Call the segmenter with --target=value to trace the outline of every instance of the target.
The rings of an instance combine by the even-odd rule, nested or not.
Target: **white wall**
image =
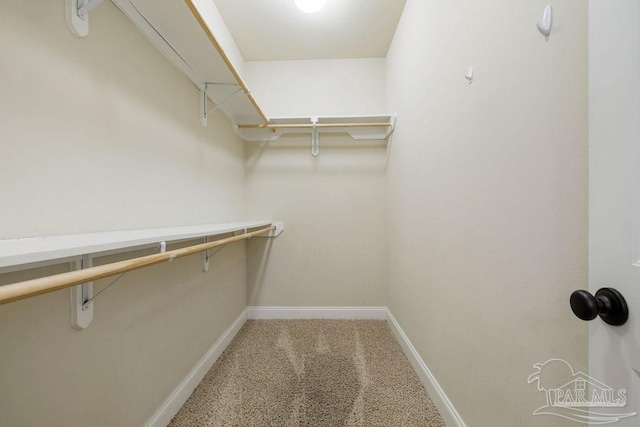
[[[386,216],[386,148],[380,144],[356,142],[348,136],[320,134],[320,157],[314,158],[310,151],[310,135],[281,137],[277,142],[268,144],[246,143],[246,184],[249,216],[257,218],[273,218],[286,222],[286,231],[275,241],[253,240],[248,244],[249,305],[286,306],[386,306],[387,264]],[[269,117],[385,114],[384,59],[344,60],[246,62],[244,67],[247,83]]]
[[[252,239],[248,244],[249,306],[386,306],[387,265],[385,149],[380,147],[347,147],[349,137],[341,137],[343,146],[323,147],[329,138],[321,137],[320,155],[316,158],[311,155],[309,145],[299,146],[292,138],[280,144],[265,147],[247,143],[247,178],[248,210],[253,217],[276,218],[286,223],[286,230],[276,240]]]
[[[250,89],[268,117],[366,115],[387,114],[385,100],[385,58],[367,59],[271,61],[245,62],[244,67],[245,79]]]
[[[203,130],[198,123],[198,91],[152,46],[110,2],[104,2],[91,13],[90,35],[85,39],[73,38],[65,23],[64,0],[3,3],[0,15],[0,133],[0,197],[3,205],[0,238],[220,222],[245,219],[243,146],[226,119],[218,116]],[[246,305],[246,263],[244,246],[238,243],[217,254],[209,274],[202,273],[200,256],[132,272],[95,302],[95,317],[89,329],[80,332],[70,328],[68,289],[0,306],[0,426],[136,426],[144,423]],[[38,271],[0,275],[1,284],[68,270],[64,264]],[[107,259],[97,259],[97,264],[140,254],[133,253]],[[98,289],[109,282],[103,279],[95,284]]]
[[[2,69],[2,99],[0,103],[3,136],[0,196],[4,202],[0,238],[40,235],[232,221],[244,213],[242,147],[224,118],[203,131],[198,122],[198,95],[192,84],[168,63],[110,3],[91,16],[91,36],[81,40],[72,36],[64,21],[64,2],[59,0],[42,6],[39,2],[3,6]]]
[[[530,415],[545,403],[544,395],[526,382],[534,364],[555,357],[566,359],[577,369],[587,368],[587,325],[572,315],[568,302],[571,291],[587,286],[587,3],[575,0],[554,4],[554,29],[547,41],[534,26],[547,2],[476,1],[456,0],[448,2],[409,0],[387,58],[387,90],[390,109],[397,110],[399,119],[390,155],[389,180],[390,308],[462,416],[469,426],[573,425],[558,417]],[[463,77],[471,65],[477,77],[470,86]]]

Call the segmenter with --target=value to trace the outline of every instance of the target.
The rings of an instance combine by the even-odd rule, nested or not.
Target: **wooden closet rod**
[[[238,125],[238,129],[310,129],[314,127],[314,125],[310,123],[294,124],[273,124],[269,123],[262,125],[256,125],[250,124]],[[374,122],[372,123],[319,123],[315,125],[318,128],[336,128],[377,127],[390,127],[392,123],[382,122]]]
[[[133,270],[201,252],[214,248],[250,238],[276,229],[274,224],[248,233],[219,240],[169,251],[163,253],[145,256],[118,262],[69,272],[6,285],[0,287],[0,305],[85,283]]]
[[[195,6],[192,0],[185,0],[185,2],[212,44],[217,51],[231,73],[240,86],[247,97],[250,101],[265,124],[269,124],[269,120],[260,107],[242,78],[224,50],[211,31],[198,10]]]

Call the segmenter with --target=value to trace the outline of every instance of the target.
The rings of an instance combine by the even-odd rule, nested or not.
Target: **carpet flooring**
[[[172,421],[170,427],[234,426],[444,426],[444,423],[387,325],[385,321],[325,320],[249,320],[243,327]]]

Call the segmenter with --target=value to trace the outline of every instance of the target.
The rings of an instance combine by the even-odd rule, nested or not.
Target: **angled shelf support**
[[[113,280],[94,295],[93,281],[71,287],[71,322],[73,328],[81,330],[88,328],[93,318],[94,306],[94,302],[96,298],[126,275],[129,271],[125,271],[119,275]],[[93,267],[93,256],[89,254],[83,255],[80,260],[73,262],[71,266],[73,271],[81,270]],[[158,245],[149,255],[158,250],[162,253],[166,253],[166,241],[161,241]]]
[[[314,117],[311,117],[312,126],[311,145],[311,152],[314,157],[317,157],[319,154],[319,139],[317,123],[318,123],[318,117],[316,116],[312,116]]]
[[[89,31],[89,12],[99,5],[104,0],[66,0],[66,21],[72,33],[77,37],[81,38],[87,36]]]
[[[237,83],[228,83],[208,82],[204,82],[204,90],[200,90],[200,120],[202,127],[207,127],[208,121],[208,116],[224,106],[224,105],[236,95],[243,91],[243,88]],[[209,95],[208,90],[210,86],[227,86],[236,87],[237,89],[230,94],[221,101],[214,105],[214,109],[208,110],[208,101]]]
[[[284,222],[272,222],[273,229],[264,233],[254,236],[257,238],[274,238],[279,236],[283,232],[285,227]],[[210,260],[220,251],[227,245],[223,245],[218,247],[216,251],[210,254],[209,251],[203,251],[202,255],[203,259],[203,272],[209,272]],[[234,231],[232,233],[235,237],[244,235],[250,232],[248,228],[243,229]],[[204,240],[204,244],[209,244],[209,237],[207,236]]]
[[[255,237],[259,238],[270,238],[277,237],[284,231],[285,227],[285,223],[283,222],[273,222],[272,225],[276,228],[272,230],[262,234],[261,234]]]
[[[80,330],[88,328],[93,318],[94,310],[94,300],[103,292],[109,288],[128,273],[126,272],[120,274],[117,278],[103,288],[94,295],[94,282],[90,281],[71,287],[71,325],[76,329]],[[75,271],[87,269],[93,267],[93,254],[84,254],[81,258],[71,262],[71,271]],[[154,251],[154,253],[158,248],[162,254],[166,251],[166,242],[162,241]]]
[[[71,287],[71,325],[76,329],[82,330],[88,328],[93,318],[93,303],[86,304],[93,298],[93,281]],[[83,255],[81,259],[71,262],[71,270],[75,271],[93,267],[93,259],[91,255]]]

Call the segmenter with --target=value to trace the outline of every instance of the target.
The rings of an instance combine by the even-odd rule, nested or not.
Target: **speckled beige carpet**
[[[304,320],[286,320],[254,321],[249,320],[171,422],[171,427],[233,426],[445,426],[443,421],[385,322],[380,321]]]

